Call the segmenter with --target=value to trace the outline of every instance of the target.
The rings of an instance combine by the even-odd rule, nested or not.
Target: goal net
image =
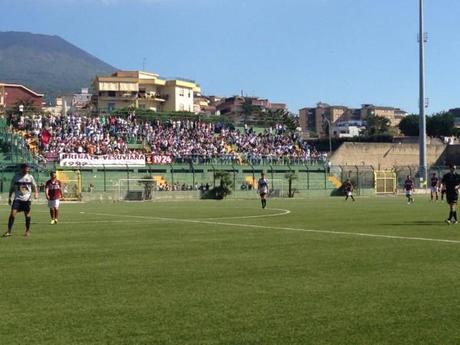
[[[118,180],[118,195],[116,196],[116,200],[123,201],[134,201],[153,200],[157,189],[157,180],[153,179],[122,179]]]
[[[80,171],[58,170],[56,172],[56,176],[59,181],[61,181],[62,187],[61,192],[62,190],[62,196],[61,200],[66,201],[81,201],[82,197],[82,184]]]
[[[269,180],[269,197],[278,197],[283,198],[288,196],[287,185],[287,181],[283,179],[276,179],[276,178],[272,180]]]

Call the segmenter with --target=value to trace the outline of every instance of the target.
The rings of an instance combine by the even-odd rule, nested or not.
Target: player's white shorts
[[[412,190],[406,190],[406,196],[412,196],[413,192]]]
[[[431,186],[430,188],[432,193],[436,193],[440,191],[439,190],[438,187],[435,187]]]
[[[352,191],[348,191],[347,194],[347,196],[352,196]]]
[[[51,208],[59,208],[60,200],[56,199],[57,200],[48,200],[48,207]]]

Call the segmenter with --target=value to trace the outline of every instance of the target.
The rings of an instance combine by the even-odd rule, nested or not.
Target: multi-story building
[[[345,106],[331,106],[325,103],[319,102],[315,108],[308,108],[308,107],[300,109],[299,114],[299,123],[304,133],[314,132],[321,137],[328,135],[327,130],[330,122],[332,126],[338,122],[342,122],[352,120],[359,119],[355,109],[351,109]]]
[[[337,121],[331,128],[331,136],[341,138],[350,138],[358,136],[364,131],[365,127],[364,121],[358,120],[350,120],[348,121]]]
[[[256,110],[264,111],[271,110],[287,110],[286,104],[282,103],[272,103],[267,99],[262,99],[257,97],[235,96],[224,98],[216,105],[216,110],[219,114],[228,116],[233,119],[236,123],[245,123],[255,121],[257,121],[258,112]]]
[[[329,122],[332,127],[339,122],[363,120],[365,121],[368,116],[373,115],[388,118],[392,127],[397,127],[399,123],[408,113],[398,108],[390,107],[375,106],[370,104],[363,104],[361,108],[356,109],[343,106],[331,106],[325,103],[318,103],[316,107],[307,107],[299,110],[299,122],[303,132],[306,133],[314,132],[320,137],[327,137],[328,135],[327,130]]]
[[[88,88],[82,88],[80,93],[73,94],[73,95],[71,103],[72,108],[79,110],[83,109],[89,106],[90,104],[91,99],[92,95],[88,92]]]
[[[43,106],[43,101],[44,95],[36,92],[30,89],[23,85],[17,84],[0,83],[0,108],[12,110],[20,105],[26,106],[35,110],[41,110]],[[19,111],[19,107],[17,110]]]
[[[367,116],[372,115],[377,116],[384,117],[390,120],[390,126],[394,127],[398,126],[400,121],[408,114],[404,111],[398,108],[381,106],[375,106],[371,104],[363,104],[361,108],[361,119],[365,120]]]
[[[157,112],[194,111],[194,93],[200,93],[200,85],[193,81],[177,79],[169,80],[160,78],[158,74],[150,73],[142,71],[119,71],[109,76],[97,76],[93,83],[94,89],[94,102],[98,112],[111,112],[116,109],[132,107],[152,110]]]

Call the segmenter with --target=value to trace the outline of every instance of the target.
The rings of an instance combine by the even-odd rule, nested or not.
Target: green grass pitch
[[[444,225],[448,210],[446,203],[430,203],[427,197],[417,196],[415,204],[407,205],[404,198],[358,198],[355,203],[338,198],[270,199],[266,210],[261,210],[259,200],[201,201],[137,203],[97,203],[65,204],[61,205],[61,223],[50,226],[46,205],[33,204],[32,237],[25,239],[23,215],[18,216],[12,237],[0,239],[0,344],[14,345],[57,344],[125,345],[158,344],[286,345],[293,344],[460,344],[460,225]],[[3,220],[6,227],[8,207],[3,205]]]

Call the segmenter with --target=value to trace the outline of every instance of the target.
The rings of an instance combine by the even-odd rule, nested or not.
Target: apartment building
[[[200,86],[196,82],[189,80],[176,79],[168,80],[160,78],[158,74],[141,71],[118,71],[109,76],[97,76],[93,83],[94,91],[93,101],[99,113],[109,112],[118,109],[131,107],[151,110],[159,112],[194,111],[194,94],[200,92]]]
[[[308,107],[299,110],[299,123],[304,133],[314,132],[321,137],[329,135],[327,134],[328,122],[333,126],[335,124],[339,122],[344,122],[352,120],[358,120],[360,116],[355,109],[352,109],[345,106],[333,105],[332,106],[328,104],[319,102],[317,106],[312,108]]]
[[[408,113],[398,108],[391,107],[377,106],[370,104],[363,104],[361,108],[349,108],[345,106],[332,106],[328,104],[319,102],[315,107],[306,107],[299,110],[299,123],[304,133],[309,133],[314,132],[320,137],[327,137],[328,122],[334,127],[338,122],[357,121],[361,120],[365,121],[367,117],[373,115],[388,118],[392,127],[397,127],[399,123]]]
[[[370,104],[363,104],[361,108],[361,119],[365,120],[367,116],[371,115],[383,117],[388,118],[392,127],[398,127],[399,123],[408,113],[398,108],[381,106],[377,106]]]

